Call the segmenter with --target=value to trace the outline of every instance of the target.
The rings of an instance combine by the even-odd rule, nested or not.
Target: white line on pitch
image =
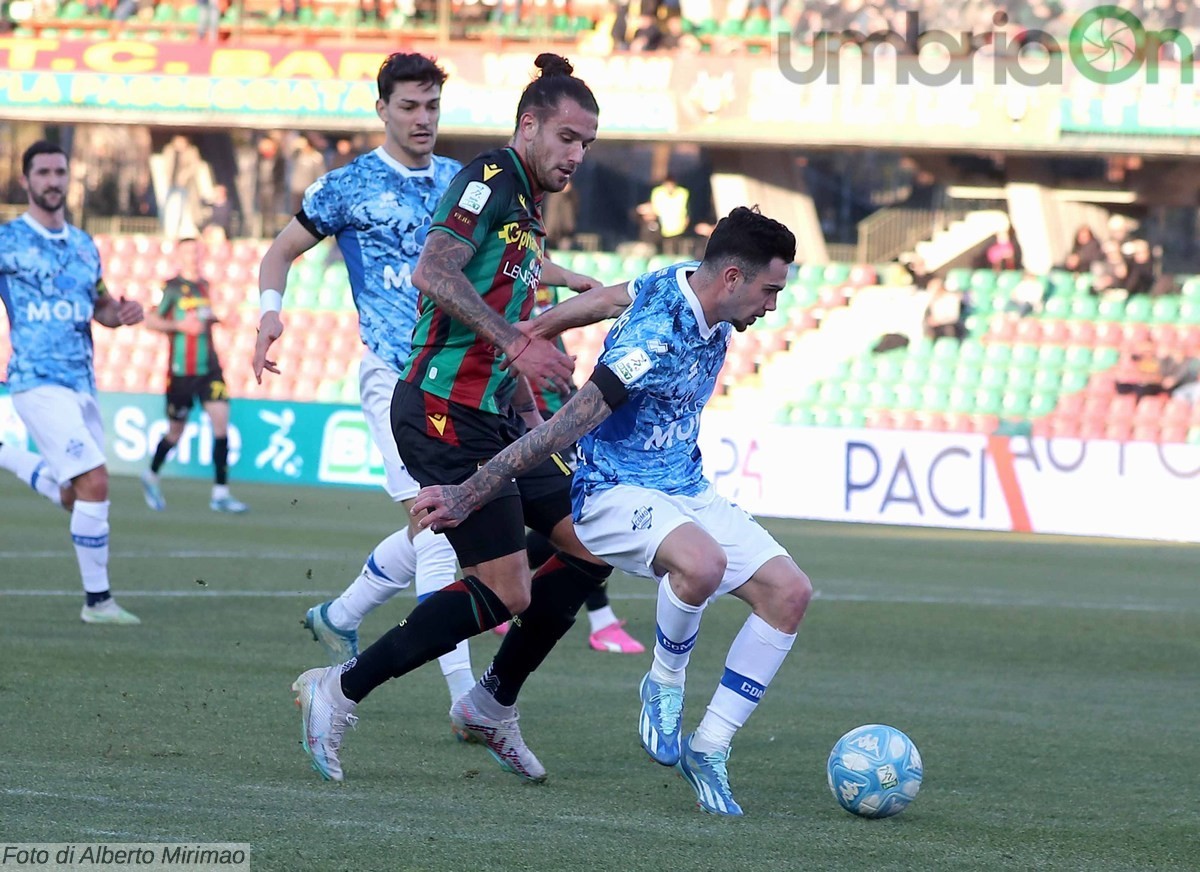
[[[814,598],[824,602],[911,605],[970,606],[1010,608],[1055,608],[1073,610],[1158,613],[1195,613],[1198,609],[1187,604],[1113,602],[1070,600],[1015,596],[1011,598],[993,596],[959,597],[932,595],[901,595],[845,594],[816,591]],[[167,590],[119,590],[119,597],[198,598],[261,598],[328,597],[330,590],[225,590],[209,586],[195,589]],[[21,590],[0,590],[0,596],[41,597],[79,597],[81,590]],[[630,601],[652,601],[658,598],[653,591],[639,592],[609,591],[610,599]]]

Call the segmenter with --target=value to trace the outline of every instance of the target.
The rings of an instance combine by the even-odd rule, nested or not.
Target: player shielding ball
[[[785,226],[749,209],[737,208],[715,226],[702,262],[683,263],[640,277],[629,284],[592,291],[559,305],[532,324],[532,334],[549,338],[568,328],[618,316],[591,378],[547,424],[524,435],[460,485],[424,487],[414,504],[424,527],[452,529],[526,471],[579,439],[579,461],[572,488],[574,526],[581,544],[614,567],[659,581],[653,666],[642,681],[639,733],[644,748],[657,763],[678,767],[705,811],[725,815],[742,814],[729,786],[727,764],[732,738],[757,706],[793,644],[812,593],[810,581],[783,548],[751,516],[718,494],[704,476],[697,440],[702,409],[713,392],[731,336],[773,309],[795,255],[795,237]],[[681,739],[686,668],[707,602],[725,592],[745,601],[753,610],[731,646],[717,690],[695,732]]]

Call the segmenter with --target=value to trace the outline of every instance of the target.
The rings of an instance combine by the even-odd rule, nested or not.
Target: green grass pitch
[[[681,778],[648,760],[636,739],[637,685],[649,659],[590,652],[582,619],[524,690],[523,733],[551,774],[545,786],[521,784],[477,748],[457,744],[447,726],[448,695],[435,664],[379,689],[358,709],[362,720],[343,746],[346,783],[324,784],[308,767],[289,684],[301,670],[321,663],[320,651],[298,624],[306,607],[342,590],[373,545],[399,523],[399,513],[380,492],[236,486],[252,513],[238,518],[209,512],[204,482],[166,481],[167,513],[148,512],[132,479],[113,480],[111,575],[119,599],[145,621],[136,628],[84,626],[78,620],[81,597],[65,516],[6,476],[0,490],[0,842],[250,842],[255,870],[569,870],[976,869],[1155,870],[1200,868],[1196,695],[1200,682],[1200,548],[1174,545],[776,521],[765,522],[812,576],[817,592],[793,653],[734,746],[730,781],[748,816],[732,821],[701,815]],[[919,798],[903,815],[872,823],[840,810],[824,782],[827,752],[844,730],[874,721],[906,730],[922,751],[927,771]],[[691,666],[685,728],[694,729],[718,679],[728,644],[744,619],[745,606],[732,599],[709,608]],[[647,582],[619,576],[610,584],[615,608],[643,642],[653,637],[653,587]],[[405,615],[415,601],[408,592],[367,619],[362,635],[369,642]],[[472,643],[477,674],[500,640],[489,633]]]

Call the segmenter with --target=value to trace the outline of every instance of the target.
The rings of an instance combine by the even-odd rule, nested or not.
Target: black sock
[[[213,459],[215,475],[215,485],[223,485],[227,484],[228,467],[228,437],[214,437],[213,442]]]
[[[548,561],[555,554],[556,549],[550,539],[538,531],[531,530],[527,533],[526,546],[528,558],[528,563],[531,569],[536,569]]]
[[[111,598],[111,594],[110,590],[106,590],[98,593],[89,592],[85,592],[86,596],[86,605],[91,607],[101,603]]]
[[[157,474],[165,462],[169,453],[175,448],[176,443],[170,441],[164,436],[158,444],[151,465],[151,472]]]
[[[453,650],[459,642],[502,623],[511,616],[499,598],[476,577],[466,576],[420,602],[404,620],[359,655],[341,675],[342,691],[351,701],[360,702],[371,691],[391,678],[398,677]]]
[[[587,597],[585,601],[586,610],[590,612],[607,607],[610,603],[607,593],[606,582],[593,590]]]
[[[560,552],[543,565],[533,578],[530,606],[515,618],[496,655],[480,682],[501,705],[514,705],[525,680],[538,668],[560,638],[566,634],[574,623],[576,614],[588,595],[611,574],[611,568],[588,563]]]

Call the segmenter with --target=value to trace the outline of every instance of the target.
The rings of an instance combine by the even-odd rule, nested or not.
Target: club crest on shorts
[[[635,510],[632,515],[632,530],[645,530],[652,527],[652,508],[648,506],[643,506]]]

